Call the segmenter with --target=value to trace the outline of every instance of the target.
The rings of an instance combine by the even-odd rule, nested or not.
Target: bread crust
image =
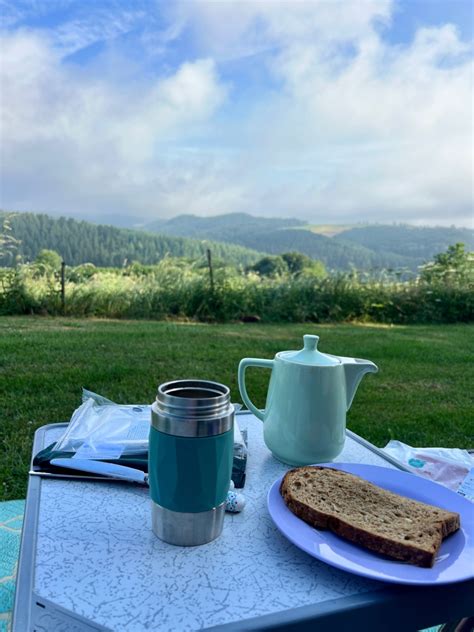
[[[377,553],[424,567],[432,567],[443,539],[460,528],[459,514],[451,512],[407,498],[381,488],[361,478],[339,470],[317,466],[305,466],[288,471],[284,477],[280,486],[280,492],[285,503],[294,514],[317,529],[327,529],[344,538]],[[407,530],[406,525],[391,518],[389,528],[400,529],[400,536],[384,533],[370,522],[371,514],[376,523],[384,511],[384,505],[398,503],[407,513],[411,510],[427,518],[417,519],[413,533],[422,530],[424,540],[421,544],[410,533],[403,535]],[[349,492],[356,487],[366,502],[360,511],[367,519],[367,526],[351,517]],[[348,509],[328,510],[321,501],[322,508],[317,506],[320,496],[327,504],[331,504],[327,496],[331,494],[331,486],[334,494],[347,494]],[[301,499],[305,489],[305,480],[307,488],[311,485],[312,502],[308,502]],[[318,480],[324,477],[324,496],[318,489]],[[375,512],[379,512],[375,521]],[[412,522],[406,516],[405,521]]]

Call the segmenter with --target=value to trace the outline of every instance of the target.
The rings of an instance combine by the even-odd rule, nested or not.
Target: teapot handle
[[[246,390],[245,379],[245,372],[247,367],[252,366],[266,368],[273,368],[274,360],[269,360],[253,358],[245,358],[240,361],[238,371],[238,381],[239,389],[242,399],[250,411],[258,418],[263,421],[264,419],[264,412],[260,411],[251,401]]]

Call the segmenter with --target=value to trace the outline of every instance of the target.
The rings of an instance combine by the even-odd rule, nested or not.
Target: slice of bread
[[[315,528],[327,529],[352,542],[389,557],[425,567],[432,567],[443,539],[460,528],[459,514],[413,500],[383,489],[355,475],[333,468],[314,466],[305,466],[288,471],[281,483],[280,492],[288,508],[297,516]]]

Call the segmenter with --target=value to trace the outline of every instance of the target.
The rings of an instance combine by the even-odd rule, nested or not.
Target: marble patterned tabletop
[[[273,458],[263,442],[261,422],[251,415],[238,415],[241,429],[247,429],[249,450],[245,490],[246,508],[241,514],[226,514],[223,533],[218,539],[204,546],[188,548],[172,546],[157,539],[151,531],[150,503],[147,489],[122,483],[43,479],[39,509],[34,588],[36,594],[105,627],[115,630],[138,632],[148,630],[196,630],[380,589],[380,583],[354,576],[326,565],[302,552],[282,536],[271,521],[266,504],[266,494],[273,481],[289,468]],[[363,463],[394,467],[380,457],[349,437],[338,461]],[[56,440],[59,430],[52,427],[46,434],[45,444]]]

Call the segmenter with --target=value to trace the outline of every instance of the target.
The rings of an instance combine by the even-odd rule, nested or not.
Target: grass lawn
[[[43,424],[68,420],[81,400],[81,388],[85,387],[120,403],[144,403],[153,401],[158,383],[177,378],[196,377],[220,381],[231,387],[234,401],[240,401],[237,385],[238,360],[246,356],[272,358],[277,351],[301,347],[304,332],[320,335],[320,349],[329,353],[370,359],[379,366],[380,373],[364,377],[348,416],[348,427],[382,447],[393,437],[418,446],[474,447],[474,424],[472,412],[473,377],[472,373],[474,325],[413,326],[314,325],[310,324],[284,325],[219,325],[29,317],[0,317],[0,500],[24,498],[34,430]],[[264,407],[269,371],[252,369],[247,372],[250,393],[257,405]]]

